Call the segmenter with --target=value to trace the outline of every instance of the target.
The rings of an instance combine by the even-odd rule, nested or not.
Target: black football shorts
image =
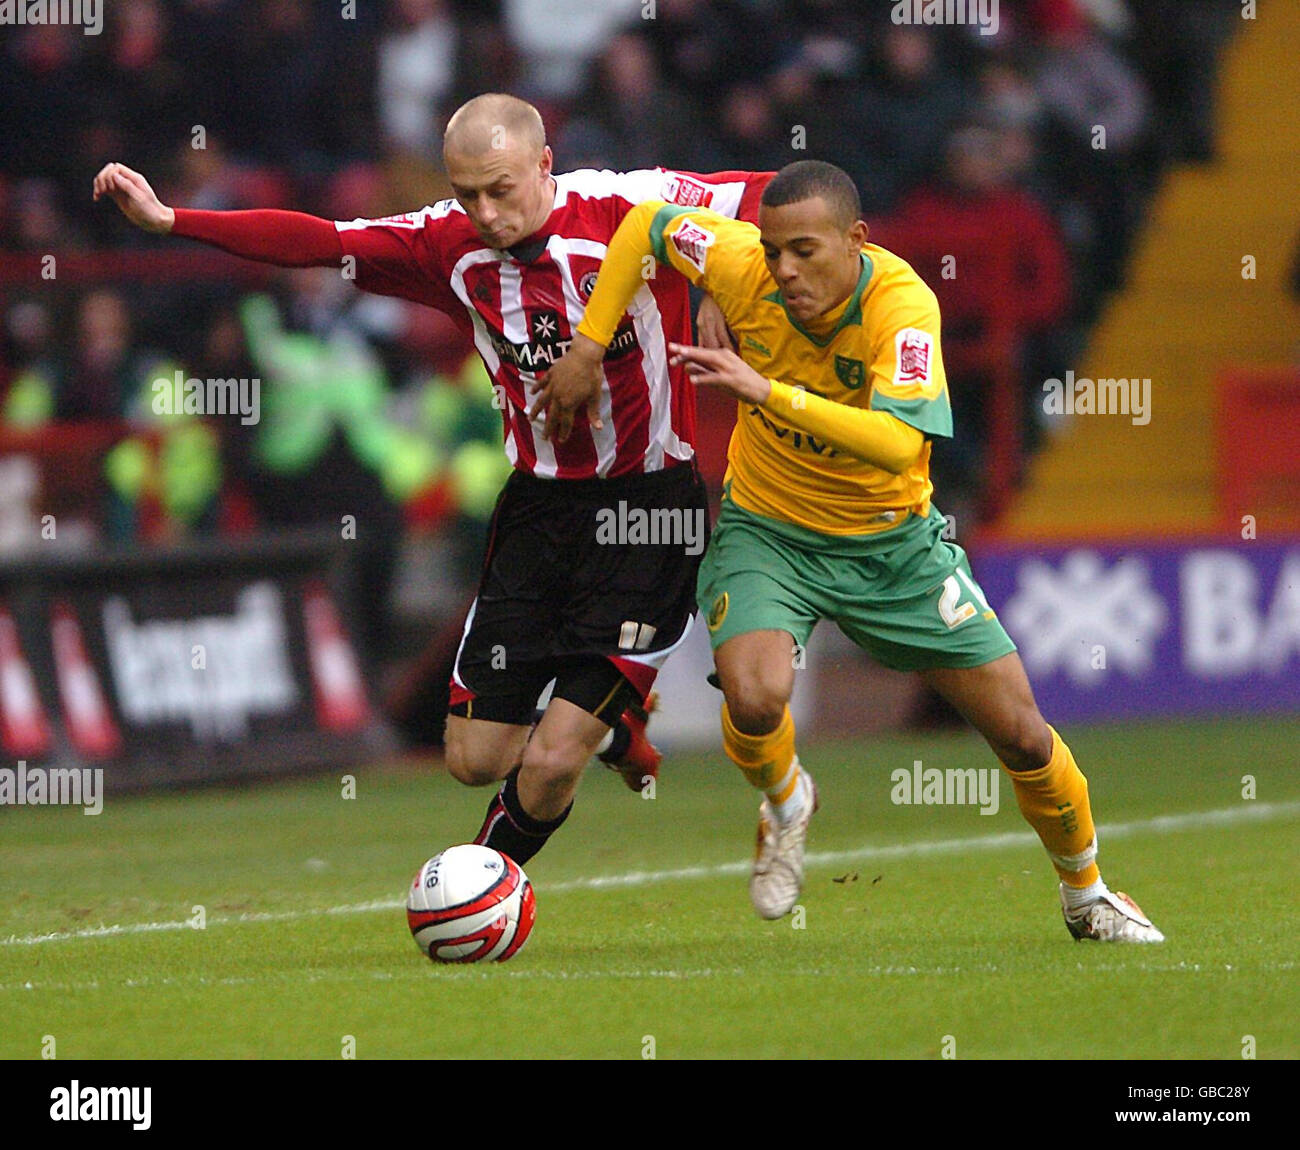
[[[488,550],[478,593],[468,617],[452,675],[450,713],[464,717],[516,724],[531,723],[538,696],[553,678],[554,694],[612,724],[630,702],[644,698],[667,655],[684,640],[695,611],[695,581],[709,531],[705,488],[693,464],[680,464],[662,470],[610,479],[554,480],[515,471],[501,491],[490,528]]]

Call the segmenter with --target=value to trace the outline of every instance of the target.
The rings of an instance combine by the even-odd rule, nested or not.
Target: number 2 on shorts
[[[958,601],[962,594],[962,583],[968,588],[971,595],[985,610],[989,609],[987,601],[978,586],[962,569],[958,568],[953,575],[946,578],[943,584],[943,590],[938,603],[939,612],[946,625],[951,629],[975,616],[979,609],[973,602],[968,601],[958,606]]]

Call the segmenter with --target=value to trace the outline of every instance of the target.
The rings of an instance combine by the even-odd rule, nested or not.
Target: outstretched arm
[[[150,233],[175,235],[204,242],[241,257],[288,267],[337,266],[343,255],[342,245],[333,222],[301,213],[277,210],[230,211],[226,212],[174,209],[163,204],[143,175],[119,163],[109,163],[96,175],[93,186],[94,201],[109,195],[130,222]]]
[[[603,377],[602,363],[608,345],[628,306],[645,281],[644,269],[654,270],[654,261],[649,228],[661,202],[647,202],[630,210],[610,241],[586,311],[564,356],[551,367],[529,412],[530,420],[546,411],[545,437],[563,442],[570,432],[576,412],[585,405],[594,419]]]
[[[666,250],[661,237],[666,225],[678,215],[691,215],[691,209],[673,207],[660,201],[646,201],[629,210],[611,239],[582,319],[565,355],[549,370],[530,412],[530,419],[546,410],[546,437],[562,440],[568,436],[576,411],[587,404],[594,411],[603,378],[601,365],[607,347],[633,299],[661,263],[679,270],[695,283],[708,287],[703,281],[701,268]]]
[[[718,387],[744,402],[754,403],[781,417],[786,422],[844,452],[894,474],[900,474],[917,461],[924,443],[923,433],[887,412],[867,410],[835,402],[783,382],[764,377],[733,351],[690,347],[670,342],[669,349],[673,364],[684,363],[696,384]]]

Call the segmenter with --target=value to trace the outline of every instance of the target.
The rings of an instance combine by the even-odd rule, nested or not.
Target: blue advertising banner
[[[1052,721],[1300,709],[1300,537],[1276,541],[1251,539],[1199,542],[1104,543],[980,549],[973,559],[974,574],[1018,647],[1042,710]]]

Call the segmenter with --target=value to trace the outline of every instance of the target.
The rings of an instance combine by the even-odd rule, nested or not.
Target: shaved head
[[[486,93],[463,104],[450,118],[444,135],[443,160],[452,191],[486,245],[502,251],[531,236],[544,226],[554,206],[556,184],[552,177],[553,154],[546,144],[543,120],[534,106],[508,94]]]
[[[505,93],[486,93],[470,100],[457,109],[448,122],[444,135],[444,152],[454,152],[462,156],[475,157],[487,152],[520,149],[530,156],[538,154],[546,146],[545,130],[541,116],[537,109],[525,101]]]

